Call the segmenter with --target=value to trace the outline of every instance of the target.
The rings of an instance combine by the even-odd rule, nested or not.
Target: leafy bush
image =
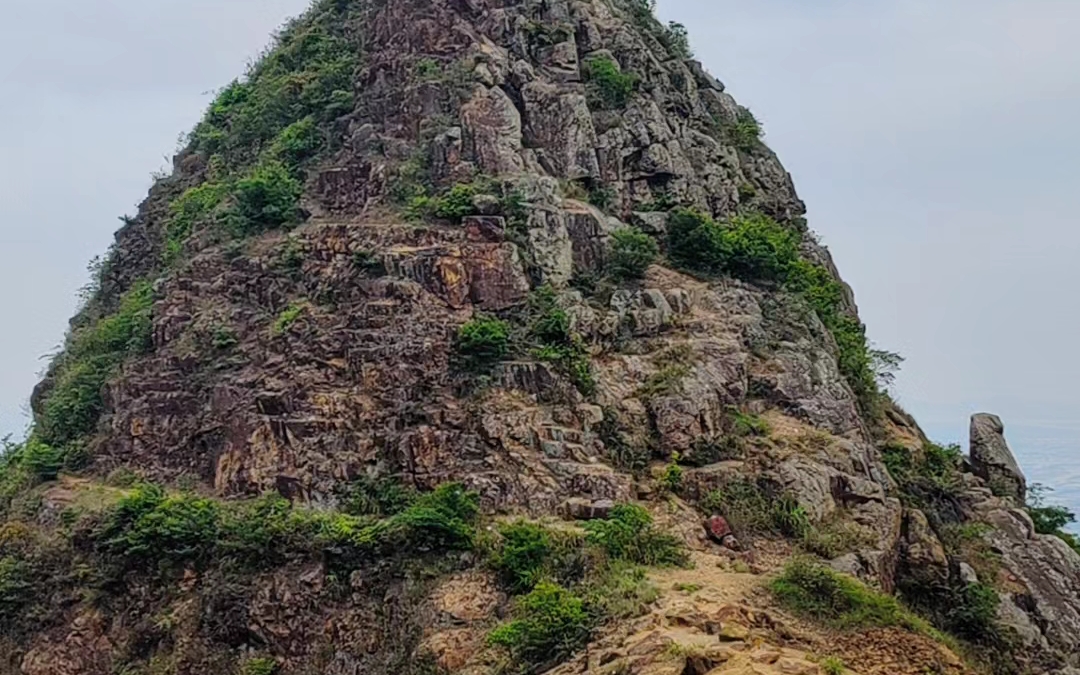
[[[588,190],[587,199],[589,203],[602,211],[608,211],[613,205],[617,195],[614,189],[608,185],[596,183],[591,185]]]
[[[820,664],[822,672],[826,675],[843,675],[847,670],[843,661],[837,657],[828,657],[823,659]]]
[[[757,148],[760,144],[763,133],[761,125],[751,111],[745,108],[740,108],[736,121],[729,131],[731,141],[738,149],[749,152]]]
[[[392,477],[369,477],[365,476],[351,482],[344,488],[342,496],[342,511],[355,516],[368,516],[387,517],[396,515],[406,509],[416,501],[416,492]]]
[[[625,108],[629,101],[638,82],[637,74],[623,72],[617,62],[607,57],[589,59],[584,65],[583,73],[588,85],[587,91],[590,104],[601,109],[618,109]]]
[[[674,537],[655,530],[651,516],[645,509],[637,505],[621,504],[614,508],[609,519],[588,521],[583,526],[587,533],[587,542],[604,550],[610,558],[646,565],[683,565],[688,560],[680,542]]]
[[[592,371],[591,360],[586,346],[581,337],[572,331],[570,317],[558,304],[556,294],[550,286],[545,285],[537,289],[530,295],[529,302],[530,323],[528,337],[533,344],[532,353],[534,357],[557,364],[563,372],[567,374],[582,394],[591,395],[595,389],[595,382]]]
[[[680,23],[672,21],[661,31],[661,41],[674,57],[688,59],[692,57],[693,53],[690,47],[688,32],[686,26]]]
[[[895,598],[878,593],[852,578],[828,568],[799,558],[790,563],[779,576],[769,584],[769,589],[780,603],[789,609],[805,617],[820,621],[838,629],[856,629],[890,627],[900,627],[917,632],[931,633],[929,626],[903,608]]]
[[[136,489],[118,503],[96,536],[103,552],[129,566],[150,563],[201,563],[207,560],[216,545],[219,532],[219,508],[215,501],[187,494],[169,496],[157,486],[143,486]]]
[[[671,458],[659,480],[660,487],[667,492],[677,493],[682,486],[683,476],[683,470],[679,463],[681,458],[678,452],[672,454]]]
[[[55,448],[62,448],[93,431],[103,409],[102,388],[125,358],[146,351],[151,342],[151,312],[153,304],[153,292],[149,283],[141,282],[134,285],[121,299],[117,311],[75,331],[69,338],[67,350],[54,364],[52,374],[52,387],[47,391],[36,421],[36,429],[42,442]]]
[[[270,149],[271,156],[296,173],[302,164],[317,154],[324,143],[314,117],[309,116],[286,127],[275,139]]]
[[[7,556],[0,558],[0,622],[7,622],[17,617],[26,603],[30,601],[34,592],[30,571],[26,563],[16,557]]]
[[[211,181],[189,189],[170,204],[170,214],[166,227],[166,248],[165,259],[168,263],[178,255],[184,242],[190,234],[200,227],[211,225],[221,216],[221,207],[229,195],[229,186],[223,183]]]
[[[302,192],[302,186],[281,162],[268,162],[259,166],[248,176],[236,182],[234,189],[239,219],[234,220],[231,226],[236,234],[244,236],[276,228],[296,221],[299,198]]]
[[[238,337],[234,329],[228,326],[217,325],[213,330],[211,336],[211,346],[216,350],[227,350],[235,347],[238,343]]]
[[[24,444],[21,451],[21,458],[25,467],[40,480],[51,480],[56,479],[61,469],[65,467],[65,452],[46,444],[36,437],[32,435]]]
[[[423,549],[464,550],[470,549],[474,541],[476,521],[479,515],[479,495],[454,482],[439,486],[432,492],[420,495],[408,508],[390,519],[394,526],[402,526],[408,539],[408,544]]]
[[[528,672],[532,667],[563,660],[587,642],[592,627],[583,600],[565,588],[549,582],[541,582],[530,593],[516,600],[513,612],[513,620],[495,629],[489,636],[489,643],[506,650],[518,672]]]
[[[285,28],[263,58],[251,67],[244,81],[234,81],[219,94],[192,136],[194,148],[208,155],[222,152],[233,164],[248,160],[286,128],[310,116],[320,123],[330,122],[353,107],[353,74],[359,62],[359,50],[346,36],[348,4],[330,0],[320,0],[308,12]]]
[[[1054,535],[1066,542],[1070,547],[1080,553],[1080,539],[1064,530],[1067,526],[1077,522],[1076,514],[1062,506],[1046,504],[1046,495],[1052,489],[1040,484],[1034,484],[1028,488],[1028,497],[1026,509],[1033,521],[1036,531],[1040,534]]]
[[[626,227],[615,230],[612,234],[611,257],[609,264],[609,268],[612,274],[619,278],[626,279],[639,279],[656,259],[659,253],[659,246],[651,236],[634,227]]]
[[[791,494],[784,494],[773,501],[771,511],[772,521],[781,534],[792,538],[801,539],[805,537],[811,528],[808,512],[798,502]]]
[[[587,610],[597,623],[609,619],[627,619],[639,616],[647,612],[648,607],[656,601],[659,596],[659,590],[649,582],[644,567],[624,561],[610,562],[599,571],[596,578],[586,585],[583,591]]]
[[[740,215],[725,223],[718,223],[706,215],[687,209],[677,209],[670,214],[668,225],[669,252],[676,262],[693,270],[713,274],[729,274],[738,278],[754,281],[786,281],[798,260],[798,234],[785,228],[770,218],[760,214]]]
[[[459,184],[454,186],[445,194],[435,200],[433,210],[436,217],[456,221],[460,221],[465,217],[476,213],[476,208],[472,200],[478,192],[477,186],[470,184]]]
[[[552,534],[544,526],[526,521],[519,521],[499,527],[499,531],[503,539],[502,547],[493,556],[493,565],[513,593],[517,594],[530,591],[544,576],[553,548]]]
[[[482,368],[490,366],[504,357],[507,353],[510,341],[510,325],[496,317],[478,316],[460,327],[458,332],[456,346],[458,352],[463,355],[470,366]]]

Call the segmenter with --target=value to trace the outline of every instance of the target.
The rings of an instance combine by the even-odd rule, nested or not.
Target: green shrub
[[[10,556],[0,557],[0,622],[6,623],[18,617],[24,606],[32,599],[34,592],[31,576],[31,569],[21,560]]]
[[[232,164],[248,160],[286,128],[310,116],[322,125],[353,109],[353,74],[358,65],[360,51],[346,36],[350,6],[335,0],[320,0],[303,16],[294,21],[280,33],[273,48],[250,68],[245,81],[235,81],[220,93],[193,134],[192,141],[196,149],[207,154],[223,153]]]
[[[761,125],[751,111],[745,108],[741,108],[734,124],[729,131],[731,141],[738,149],[749,152],[757,148],[760,144],[763,133]]]
[[[688,59],[692,57],[693,53],[690,47],[688,31],[685,25],[673,21],[663,28],[660,35],[661,41],[673,56],[677,58]]]
[[[895,598],[878,593],[856,580],[826,567],[800,559],[789,564],[780,575],[769,584],[769,589],[780,603],[789,609],[805,617],[819,621],[841,630],[892,627],[900,627],[917,632],[930,633],[928,625],[903,608]]]
[[[843,675],[847,669],[843,661],[837,657],[827,657],[820,662],[821,671],[826,675]]]
[[[566,311],[559,307],[556,294],[550,286],[546,285],[537,289],[530,295],[529,302],[530,323],[528,337],[532,344],[531,354],[541,360],[555,363],[563,372],[567,374],[581,393],[588,396],[594,392],[595,384],[589,352],[582,338],[572,331],[570,318]]]
[[[801,539],[805,537],[811,528],[808,512],[798,502],[791,494],[783,494],[773,501],[771,511],[772,521],[781,534],[790,538]]]
[[[516,600],[513,612],[513,620],[495,629],[489,636],[489,644],[506,649],[516,672],[529,672],[533,667],[548,663],[556,663],[571,655],[587,642],[592,628],[583,600],[561,586],[548,582],[541,582],[530,593]]]
[[[408,508],[390,519],[392,524],[403,528],[410,545],[421,549],[464,550],[471,548],[474,540],[476,522],[479,516],[479,495],[454,482],[439,486],[432,492],[420,495]]]
[[[626,107],[630,100],[638,81],[637,75],[632,73],[626,73],[621,70],[618,63],[607,57],[589,59],[584,65],[583,74],[587,83],[588,98],[591,105],[603,109],[621,109]]]
[[[187,190],[170,204],[170,211],[166,226],[166,244],[165,261],[170,262],[178,256],[185,240],[198,228],[213,225],[221,213],[220,208],[229,196],[229,185],[222,183],[211,181]]]
[[[478,367],[488,367],[503,358],[507,353],[510,341],[510,325],[500,319],[484,316],[478,316],[460,327],[458,332],[456,346],[458,352],[464,356],[470,365]]]
[[[65,465],[65,452],[46,444],[37,437],[32,435],[22,447],[21,458],[25,467],[40,480],[51,480],[56,479],[60,471]]]
[[[354,253],[352,257],[352,265],[359,271],[364,274],[372,276],[381,276],[386,274],[386,269],[382,260],[375,252],[368,250],[361,250]]]
[[[732,430],[734,434],[741,437],[758,436],[763,437],[768,436],[771,432],[771,428],[768,422],[764,419],[757,415],[742,412],[736,409],[730,410],[732,421]]]
[[[314,117],[309,116],[286,127],[275,139],[270,149],[271,156],[296,173],[302,164],[317,154],[324,143]]]
[[[234,188],[238,217],[232,225],[234,232],[240,236],[247,236],[295,222],[297,215],[299,198],[302,192],[302,186],[281,162],[268,162],[259,166],[248,176],[237,181]]]
[[[368,516],[387,517],[399,514],[415,502],[417,496],[415,491],[393,478],[387,477],[373,477],[364,476],[353,481],[343,489],[341,506],[343,511],[353,516]]]
[[[238,336],[233,328],[226,326],[219,325],[213,328],[211,336],[211,346],[216,350],[227,350],[235,347],[238,343]]]
[[[683,478],[683,470],[679,463],[681,458],[678,452],[672,454],[671,458],[659,480],[660,488],[671,493],[677,493],[682,486]]]
[[[307,302],[294,302],[285,307],[277,316],[271,328],[271,336],[281,336],[288,331],[304,313],[308,307]]]
[[[1034,484],[1029,487],[1026,510],[1032,519],[1036,530],[1039,534],[1054,535],[1066,542],[1070,547],[1080,553],[1080,539],[1064,530],[1067,526],[1077,522],[1076,514],[1062,506],[1046,504],[1046,496],[1052,489],[1040,484]]]
[[[414,64],[413,71],[414,79],[418,81],[427,81],[436,80],[440,78],[442,74],[442,65],[437,61],[430,58],[421,58]]]
[[[526,521],[517,522],[500,526],[499,531],[503,539],[501,547],[493,557],[493,565],[512,592],[518,594],[532,590],[544,576],[554,547],[551,533],[544,526]]]
[[[242,667],[241,675],[275,675],[278,670],[278,665],[275,659],[264,657],[248,659]]]
[[[587,542],[604,550],[610,558],[645,565],[684,565],[687,561],[686,553],[678,540],[655,529],[651,515],[643,508],[637,505],[621,504],[614,508],[609,519],[588,521],[583,526],[587,533]]]
[[[725,223],[718,223],[705,215],[688,209],[678,209],[669,215],[668,240],[670,254],[677,263],[697,271],[713,274],[729,274],[738,278],[753,281],[786,281],[798,259],[799,239],[797,233],[785,228],[770,218],[761,214],[746,214],[737,216]]]
[[[589,203],[602,211],[608,211],[614,203],[617,195],[614,189],[608,185],[596,183],[590,186],[588,190],[587,199]]]
[[[266,569],[280,564],[292,554],[310,552],[316,539],[317,523],[312,521],[304,512],[296,511],[288,500],[275,493],[244,503],[231,505],[222,511],[219,523],[218,553],[223,557],[252,569]]]
[[[151,343],[151,315],[153,303],[153,293],[150,283],[138,282],[122,297],[116,312],[75,330],[69,338],[66,352],[54,363],[51,388],[47,391],[36,421],[36,429],[42,442],[55,448],[61,448],[94,431],[103,408],[102,389],[125,357],[146,351]]]
[[[604,566],[586,586],[583,591],[586,608],[596,623],[612,619],[628,619],[643,615],[659,596],[659,590],[649,582],[645,569],[638,565],[624,561],[613,561]]]
[[[611,256],[609,264],[609,269],[614,276],[623,279],[639,279],[656,259],[659,253],[659,246],[653,238],[635,227],[626,227],[615,230],[612,234]]]
[[[476,209],[473,203],[473,199],[479,191],[477,186],[470,184],[459,184],[454,186],[445,194],[434,200],[433,211],[436,217],[457,222],[468,216],[476,213]]]
[[[219,531],[219,507],[215,501],[187,494],[169,496],[157,486],[141,486],[121,500],[112,511],[96,536],[104,553],[119,560],[126,566],[154,563],[177,564],[206,562],[217,543]]]
[[[801,539],[800,544],[804,550],[827,560],[832,560],[844,554],[875,545],[874,537],[854,523],[832,520],[819,525],[807,527]]]

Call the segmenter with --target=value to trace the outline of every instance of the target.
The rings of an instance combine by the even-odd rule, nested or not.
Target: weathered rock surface
[[[1006,495],[1016,499],[1019,504],[1025,503],[1027,486],[1026,479],[1004,437],[1004,425],[996,415],[981,413],[972,416],[970,428],[970,457],[975,473]]]
[[[291,233],[266,232],[237,245],[193,236],[174,265],[164,268],[172,201],[213,172],[214,158],[187,150],[118,236],[95,312],[108,313],[137,279],[154,280],[153,349],[124,362],[104,388],[105,411],[87,447],[97,479],[121,468],[168,485],[188,484],[230,500],[272,492],[317,509],[335,507],[342,485],[360,476],[391,475],[422,491],[453,480],[479,492],[487,517],[527,514],[584,520],[607,517],[616,503],[663,495],[651,475],[678,454],[687,463],[678,496],[696,500],[733,484],[752,485],[770,500],[792,499],[810,524],[849,522],[867,537],[830,564],[890,591],[900,569],[916,569],[932,582],[949,578],[951,561],[925,513],[901,506],[875,436],[840,368],[838,343],[806,301],[782,288],[727,279],[703,280],[656,263],[639,279],[588,290],[611,256],[611,233],[629,223],[662,240],[671,203],[692,207],[722,219],[747,209],[767,213],[800,235],[802,255],[840,278],[830,254],[805,231],[804,208],[785,169],[766,145],[733,141],[730,132],[747,112],[700,63],[679,57],[620,4],[601,0],[404,0],[366,3],[353,30],[365,53],[353,80],[357,104],[332,124],[333,150],[311,168],[302,203],[310,218]],[[314,565],[265,572],[241,590],[186,569],[177,598],[155,598],[151,588],[132,589],[133,605],[181,628],[179,645],[101,605],[63,607],[64,620],[20,646],[0,649],[23,675],[106,675],[121,666],[116,654],[139,650],[146,633],[178,654],[177,675],[216,672],[215,655],[269,651],[285,675],[396,672],[421,651],[445,671],[480,675],[487,634],[510,607],[487,573],[460,570],[430,587],[390,569],[329,583],[327,569]],[[656,611],[601,636],[590,651],[552,672],[694,675],[709,673],[817,673],[809,652],[843,643],[860,673],[965,672],[942,648],[898,630],[850,639],[807,634],[800,645],[778,617],[756,607],[748,575],[716,575],[717,559],[663,583],[707,586],[692,600],[665,595]],[[1033,650],[1051,651],[1080,667],[1080,558],[1059,539],[1038,535],[1021,509],[1027,487],[995,416],[972,419],[971,463],[953,520],[988,522],[1012,591],[999,612]],[[453,343],[459,326],[481,314],[517,319],[540,284],[549,284],[590,365],[593,387],[585,387],[549,355],[523,348],[479,378],[463,369]],[[417,167],[439,189],[486,176],[485,191],[470,198],[474,213],[456,221],[409,223],[398,210],[395,180]],[[674,497],[668,530],[703,552],[709,537],[730,548],[754,547],[718,513],[706,526]],[[623,109],[600,105],[583,63],[603,57],[636,78]],[[924,439],[913,420],[890,408],[895,435],[916,451]],[[760,416],[770,429],[747,439],[732,427],[736,415]],[[66,504],[44,499],[49,522],[60,521]],[[55,384],[51,374],[33,395],[37,411]],[[857,316],[853,293],[841,284],[842,310]],[[784,562],[792,547],[781,548],[759,570]],[[214,335],[225,329],[235,344],[214,347]],[[440,76],[416,78],[421,61]],[[515,197],[510,210],[488,188]],[[286,308],[296,315],[285,327],[277,321]],[[1013,498],[994,498],[988,484]]]

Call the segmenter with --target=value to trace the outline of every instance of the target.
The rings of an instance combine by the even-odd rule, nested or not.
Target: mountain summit
[[[523,674],[1080,673],[1080,556],[1063,528],[1071,515],[1033,500],[996,417],[973,418],[971,455],[932,443],[882,389],[900,357],[871,349],[851,292],[804,219],[805,208],[757,122],[690,53],[685,27],[657,22],[647,0],[322,0],[283,29],[249,73],[221,91],[164,178],[117,234],[65,344],[33,396],[34,432],[5,454],[0,481],[0,672],[28,675],[205,675]]]

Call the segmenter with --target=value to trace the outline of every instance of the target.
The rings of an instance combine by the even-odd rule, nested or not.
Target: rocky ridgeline
[[[939,634],[888,597],[895,594],[957,640],[948,644],[994,672],[1080,673],[1080,555],[1030,516],[1026,483],[993,416],[973,417],[970,458],[935,444],[869,380],[871,356],[851,293],[803,220],[805,208],[754,119],[689,53],[679,26],[661,26],[640,0],[323,0],[289,28],[246,80],[225,88],[165,178],[121,230],[67,345],[34,395],[35,435],[7,464],[3,490],[8,523],[0,537],[3,561],[50,560],[39,572],[38,605],[22,592],[34,584],[0,565],[0,609],[9,607],[0,671],[33,675],[233,672],[346,675],[377,672],[810,673],[848,667],[862,673],[970,672]],[[830,612],[875,605],[855,626],[762,585],[796,556],[817,557],[817,589],[840,583]],[[625,571],[617,565],[666,563],[645,546],[652,528],[617,505],[643,503],[660,529],[692,551],[697,570]],[[459,504],[410,502],[394,490],[430,492],[451,483],[476,496],[479,517]],[[249,508],[247,525],[261,552],[242,562],[231,510]],[[527,540],[539,568],[507,582],[508,561]],[[500,624],[529,610],[529,597],[562,609],[531,624]],[[562,621],[572,626],[529,652],[521,635]],[[134,480],[197,491],[207,497],[149,495]],[[508,519],[560,517],[567,522],[514,530]],[[548,560],[581,549],[573,565]],[[267,492],[284,500],[250,507]]]

